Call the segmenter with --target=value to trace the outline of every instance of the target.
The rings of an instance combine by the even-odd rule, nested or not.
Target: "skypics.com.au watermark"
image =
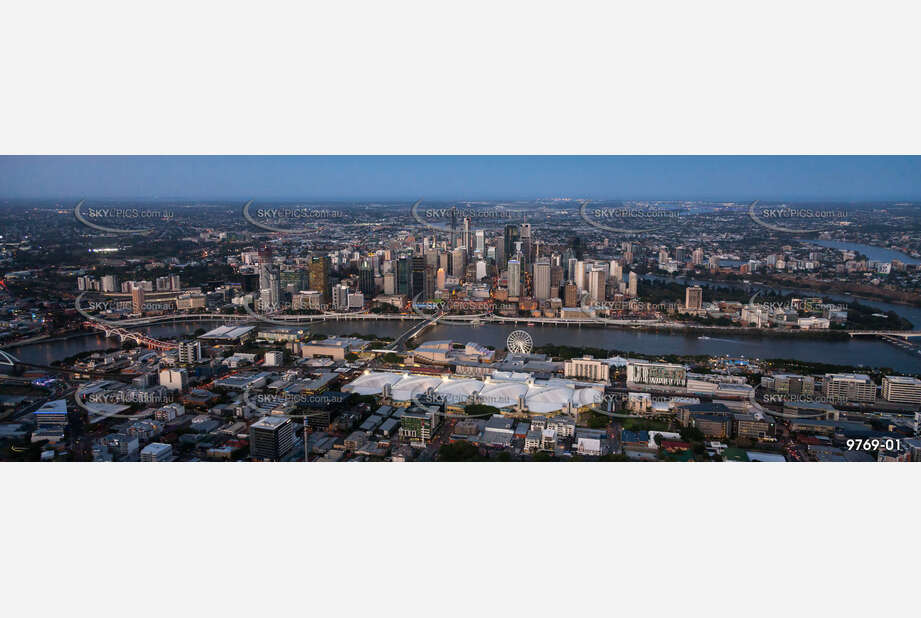
[[[242,396],[242,402],[247,409],[256,414],[263,415],[279,416],[299,421],[310,418],[331,406],[342,402],[344,398],[327,393],[319,393],[313,394],[284,392],[273,394],[260,392],[256,394],[250,390],[244,390]]]
[[[748,300],[748,306],[754,309],[763,311],[768,313],[783,312],[792,310],[797,312],[801,311],[807,313],[844,312],[848,312],[848,305],[841,303],[829,303],[825,302],[820,298],[807,298],[796,301],[792,299],[785,302],[757,301],[761,292],[757,292]]]
[[[791,208],[786,205],[768,206],[758,206],[758,201],[754,201],[749,208],[749,216],[754,222],[763,227],[778,232],[797,234],[813,233],[831,229],[836,225],[846,221],[848,214],[847,210],[828,208],[811,208],[803,207]]]
[[[118,225],[133,224],[140,220],[152,221],[156,220],[169,221],[174,218],[174,212],[169,210],[132,208],[85,207],[85,200],[81,200],[74,208],[73,212],[75,219],[83,225],[95,230],[113,234],[126,234],[130,235],[145,234],[151,232],[152,228],[125,228]]]
[[[245,300],[241,304],[247,314],[254,319],[262,322],[284,326],[294,326],[310,324],[331,317],[351,317],[367,313],[364,309],[352,312],[337,310],[326,304],[310,306],[304,306],[286,302],[280,303],[267,303],[253,299],[253,301]]]
[[[469,219],[468,226],[472,223],[480,225],[489,222],[503,223],[520,222],[526,222],[529,215],[534,216],[533,210],[509,208],[502,204],[487,206],[468,207],[460,208],[455,207],[447,208],[423,208],[422,200],[418,200],[411,206],[410,211],[413,218],[417,223],[435,231],[447,234],[454,232],[458,234],[462,233],[464,218]]]
[[[87,309],[91,311],[107,312],[112,311],[130,309],[134,308],[133,302],[129,300],[123,301],[92,301],[87,304]],[[142,311],[170,311],[176,308],[175,303],[153,302],[144,302],[141,307]]]
[[[590,201],[581,201],[579,211],[581,218],[592,227],[605,231],[623,234],[637,234],[651,231],[688,213],[687,210],[674,205],[667,207],[657,204],[634,203],[617,206],[590,206]]]
[[[317,222],[341,219],[346,215],[343,211],[326,208],[305,206],[289,207],[254,208],[252,199],[243,206],[242,213],[244,219],[254,226],[267,231],[286,234],[307,232],[311,229],[303,226],[304,222]]]
[[[639,299],[634,299],[619,301],[598,301],[592,300],[590,296],[586,296],[581,301],[580,308],[584,311],[607,312],[611,313],[624,312],[628,313],[640,310],[647,312],[674,313],[680,310],[684,306],[675,302],[670,302],[648,303]]]

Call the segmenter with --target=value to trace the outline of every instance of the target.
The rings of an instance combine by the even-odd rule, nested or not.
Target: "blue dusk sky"
[[[475,200],[568,197],[594,199],[856,201],[921,200],[921,156],[172,156],[1,156],[0,161],[0,199],[47,198],[54,199],[313,200],[359,201],[380,200]]]

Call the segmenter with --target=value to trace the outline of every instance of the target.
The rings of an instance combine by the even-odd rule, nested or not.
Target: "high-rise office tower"
[[[456,247],[452,253],[452,265],[451,274],[459,279],[463,277],[467,262],[467,253],[465,247]]]
[[[281,302],[281,280],[278,266],[268,263],[262,263],[259,270],[260,280],[260,302],[263,310],[274,310],[278,308]]]
[[[534,265],[533,285],[534,291],[533,295],[535,299],[543,300],[550,298],[551,280],[551,269],[550,260],[546,258],[539,258]]]
[[[396,274],[392,272],[389,272],[383,275],[383,287],[385,295],[392,295],[396,293]]]
[[[373,298],[375,290],[373,273],[369,264],[362,266],[359,271],[359,290],[368,298]]]
[[[702,307],[702,288],[698,286],[691,286],[686,288],[686,293],[685,306],[687,310],[695,310],[699,311]]]
[[[509,297],[519,297],[521,292],[521,263],[519,259],[510,259],[508,262],[508,291]]]
[[[132,307],[132,312],[139,315],[144,313],[145,293],[142,287],[136,285],[131,289]]]
[[[504,236],[504,260],[510,260],[515,256],[516,250],[516,245],[520,240],[520,231],[518,226],[513,224],[505,225]]]
[[[523,265],[529,265],[533,263],[534,259],[534,249],[533,240],[531,232],[531,225],[528,223],[522,223],[520,226],[520,233],[521,249],[523,260]]]
[[[330,261],[328,256],[312,256],[309,268],[309,289],[320,292],[322,296],[322,302],[328,306],[331,301],[331,284],[329,276],[330,266]]]
[[[469,253],[472,249],[472,243],[470,231],[470,221],[469,217],[464,217],[463,222],[463,233],[462,246],[467,249]]]
[[[409,298],[413,298],[412,277],[412,261],[410,257],[404,256],[397,261],[396,267],[396,293],[407,296]]]
[[[474,251],[480,253],[480,255],[485,257],[486,253],[485,242],[485,230],[477,230],[475,233],[475,244]]]
[[[593,268],[589,273],[589,294],[593,302],[600,302],[605,300],[605,288],[606,280],[605,271],[600,268]]]
[[[425,297],[425,278],[426,264],[424,256],[417,256],[412,257],[412,296],[414,297],[422,292]]]
[[[485,278],[487,273],[487,266],[485,261],[481,259],[476,262],[476,280],[479,281]]]
[[[623,280],[623,269],[621,264],[617,260],[612,260],[610,265],[611,269],[610,277],[615,281],[618,286]]]
[[[440,290],[444,290],[446,286],[445,281],[446,277],[444,268],[438,268],[436,275],[436,289]]]
[[[575,265],[575,270],[574,283],[576,284],[577,288],[580,293],[585,289],[585,283],[586,263],[578,259]]]
[[[560,287],[562,283],[564,274],[563,269],[560,265],[552,265],[550,271],[550,298],[560,298]]]
[[[576,286],[572,281],[568,281],[564,287],[564,307],[577,307],[579,300],[579,292]]]
[[[332,304],[334,309],[343,310],[343,311],[348,309],[348,297],[350,289],[347,284],[338,284],[332,288]]]
[[[250,426],[250,448],[252,460],[273,461],[278,461],[290,452],[293,446],[294,432],[293,423],[290,418],[278,416],[266,416]]]
[[[298,269],[285,270],[280,273],[282,292],[287,291],[293,293],[309,289],[309,274],[307,271]]]

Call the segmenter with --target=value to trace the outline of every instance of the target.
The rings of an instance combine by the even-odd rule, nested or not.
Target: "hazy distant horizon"
[[[766,201],[921,202],[921,156],[0,156],[0,201],[34,200],[245,201],[250,199],[276,201],[399,202],[423,199],[430,201],[527,201],[561,198],[607,201],[629,200],[739,202],[756,199]]]

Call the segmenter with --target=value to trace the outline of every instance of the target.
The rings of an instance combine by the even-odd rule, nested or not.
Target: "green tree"
[[[439,448],[437,459],[439,461],[455,462],[484,461],[489,459],[480,455],[479,450],[476,446],[469,442],[465,441],[458,441],[453,443],[444,445]]]
[[[483,417],[497,414],[501,414],[501,410],[492,406],[480,404],[469,404],[464,409],[465,414],[472,416],[476,416]]]

